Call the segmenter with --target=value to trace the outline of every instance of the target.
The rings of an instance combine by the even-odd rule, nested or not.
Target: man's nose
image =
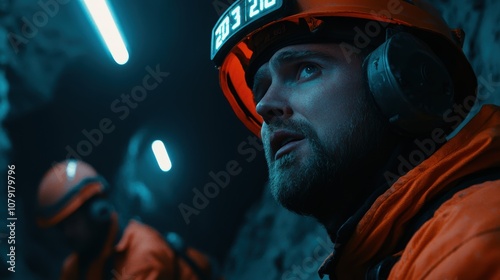
[[[286,87],[271,84],[267,91],[259,102],[257,103],[256,108],[257,113],[261,116],[266,123],[271,123],[274,119],[279,118],[285,120],[290,117],[294,113],[290,105],[287,93]]]

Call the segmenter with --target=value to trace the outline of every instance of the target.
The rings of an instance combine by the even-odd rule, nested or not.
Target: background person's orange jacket
[[[78,255],[74,253],[67,257],[62,270],[61,279],[68,280],[82,279],[95,280],[103,279],[104,275],[111,275],[112,279],[123,280],[147,280],[166,279],[199,280],[197,276],[188,264],[181,258],[175,255],[173,249],[168,246],[163,237],[154,229],[137,221],[131,220],[125,229],[121,238],[115,246],[113,240],[117,233],[116,216],[107,241],[100,255],[83,272],[79,266]],[[187,248],[186,254],[197,264],[201,271],[206,273],[207,277],[211,272],[210,264],[208,258],[199,252],[191,248]],[[113,265],[111,269],[106,265],[110,256],[113,261]],[[104,271],[110,269],[112,271]]]

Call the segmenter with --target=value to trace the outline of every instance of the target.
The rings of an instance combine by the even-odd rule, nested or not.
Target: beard
[[[358,101],[359,105],[350,119],[349,123],[338,124],[336,138],[328,142],[334,145],[326,145],[322,142],[314,129],[307,123],[290,119],[285,121],[278,120],[270,126],[270,131],[283,128],[299,133],[304,136],[310,146],[311,156],[302,159],[293,151],[276,160],[272,154],[268,139],[264,139],[265,154],[269,172],[269,179],[268,184],[273,197],[284,207],[296,213],[315,217],[320,221],[327,220],[336,223],[330,219],[347,217],[373,192],[367,189],[374,187],[363,183],[367,175],[372,173],[374,163],[373,156],[379,150],[387,126],[374,107],[370,107],[366,96]]]

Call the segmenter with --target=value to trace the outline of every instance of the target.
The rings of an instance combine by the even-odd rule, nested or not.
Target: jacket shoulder
[[[414,235],[403,252],[400,260],[391,271],[390,278],[419,279],[453,279],[457,278],[470,279],[500,279],[500,267],[498,263],[500,256],[500,180],[483,182],[465,189],[457,193],[437,209],[433,217],[422,226]]]

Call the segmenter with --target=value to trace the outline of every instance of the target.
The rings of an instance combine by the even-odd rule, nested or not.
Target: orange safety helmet
[[[96,171],[92,166],[82,161],[70,159],[53,165],[45,174],[39,185],[37,198],[38,208],[38,224],[42,227],[47,227],[55,225],[73,213],[92,197],[104,194],[107,188],[107,183]]]
[[[256,53],[262,53],[261,39],[271,40],[287,30],[276,29],[270,33],[268,27],[276,26],[276,23],[287,21],[292,22],[305,21],[309,24],[312,33],[314,23],[319,18],[351,18],[378,22],[404,28],[426,43],[443,62],[450,75],[454,91],[453,102],[461,104],[467,96],[475,97],[477,86],[477,82],[474,72],[462,50],[464,35],[462,29],[450,29],[446,23],[434,8],[422,0],[239,0],[232,4],[219,19],[212,32],[211,58],[219,69],[219,81],[223,92],[237,116],[254,134],[259,135],[262,122],[261,116],[257,114],[251,90],[247,83],[248,68]],[[255,36],[262,32],[266,36]]]

